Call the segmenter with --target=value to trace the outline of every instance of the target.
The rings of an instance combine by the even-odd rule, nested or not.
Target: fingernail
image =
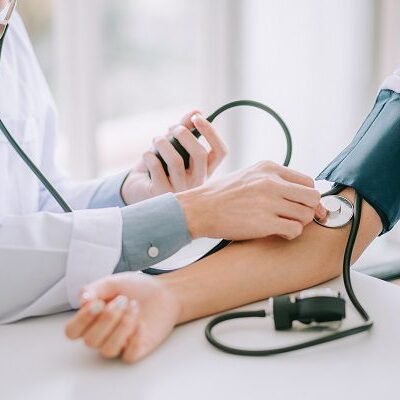
[[[94,299],[94,295],[90,292],[86,291],[82,293],[81,297],[81,301],[84,302],[88,302]]]
[[[89,310],[90,314],[95,315],[96,315],[103,311],[104,307],[104,302],[101,300],[96,300],[90,305]]]
[[[114,299],[110,304],[110,309],[115,310],[113,309],[123,310],[125,309],[128,303],[128,299],[126,296],[120,295]]]
[[[200,119],[200,115],[199,114],[195,114],[191,117],[191,121],[194,123],[195,123]]]
[[[136,314],[138,310],[138,302],[135,300],[131,300],[130,303],[130,310],[132,315],[136,315]]]

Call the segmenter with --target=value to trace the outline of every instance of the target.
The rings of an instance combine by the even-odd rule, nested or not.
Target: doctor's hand
[[[122,187],[121,193],[125,203],[131,204],[169,192],[179,192],[193,188],[203,184],[212,174],[227,154],[227,148],[212,125],[196,110],[184,116],[179,125],[171,126],[166,136],[156,137],[153,141],[153,148],[143,154],[142,158],[129,174]],[[169,141],[173,136],[177,139],[190,155],[190,169],[185,170],[183,159]],[[193,127],[197,129],[206,140],[210,147],[209,151],[196,139],[190,131]],[[169,177],[165,174],[160,161],[155,155],[154,151],[158,151],[168,166]]]
[[[302,233],[304,227],[312,221],[314,217],[325,218],[326,211],[320,203],[320,194],[314,187],[313,179],[298,172],[269,161],[263,161],[250,168],[238,171],[225,176],[221,179],[207,183],[198,188],[183,192],[176,195],[184,211],[189,231],[193,239],[203,237],[223,238],[231,240],[243,240],[278,235],[287,239],[294,239]]]
[[[126,362],[136,362],[157,348],[171,332],[178,322],[181,311],[181,306],[177,296],[160,281],[152,277],[136,273],[128,272],[104,278],[85,287],[81,296],[81,308],[67,324],[65,330],[67,337],[72,340],[83,339],[87,346],[96,350],[105,358],[121,357]]]

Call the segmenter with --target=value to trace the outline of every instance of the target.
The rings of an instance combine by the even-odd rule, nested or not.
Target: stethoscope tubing
[[[68,204],[67,202],[55,188],[41,171],[15,140],[4,124],[2,120],[0,120],[0,129],[10,144],[19,156],[27,166],[34,174],[63,210],[63,211],[67,213],[72,212],[72,208]]]
[[[267,113],[275,119],[283,130],[286,141],[286,154],[283,163],[284,166],[288,166],[292,158],[293,146],[292,138],[288,127],[280,115],[275,110],[260,102],[252,100],[237,100],[228,103],[220,107],[206,118],[211,123],[222,113],[230,109],[240,107],[250,107],[259,109]],[[195,262],[207,257],[227,246],[231,241],[224,239],[208,252],[197,260]],[[146,268],[143,272],[150,275],[159,275],[171,272],[170,270],[163,270],[152,268]],[[188,153],[183,149],[181,145],[174,140],[173,145],[177,147],[177,151],[182,152],[181,156],[185,159],[185,157],[189,157]],[[168,170],[166,163],[157,152],[157,156],[160,160],[166,173]],[[201,136],[200,132],[194,128],[191,132],[197,139]]]
[[[360,325],[356,327],[340,331],[304,342],[284,347],[258,350],[250,350],[235,348],[225,345],[218,341],[213,335],[212,330],[215,326],[225,321],[238,318],[257,317],[266,317],[265,310],[238,312],[230,313],[218,316],[212,319],[208,324],[205,330],[205,334],[208,341],[217,348],[225,352],[238,355],[263,356],[282,353],[317,345],[365,331],[370,329],[373,324],[368,315],[359,302],[352,288],[350,273],[351,259],[360,224],[362,204],[362,197],[356,193],[353,221],[351,230],[344,254],[343,267],[343,278],[345,287],[348,295],[352,303],[364,320],[364,324]],[[34,174],[64,211],[68,213],[73,211],[67,202],[25,152],[16,141],[5,125],[0,119],[0,129],[12,147],[27,166]],[[286,154],[283,165],[288,166],[290,162],[292,153],[292,139],[288,127],[280,116],[271,108],[259,102],[251,100],[238,100],[226,104],[219,108],[206,119],[210,122],[213,122],[215,118],[225,111],[232,108],[243,106],[255,107],[266,112],[274,118],[280,125],[285,135],[287,147]],[[3,48],[4,40],[8,28],[8,24],[0,40],[0,57]],[[341,187],[336,187],[324,195],[338,193]],[[192,130],[193,134],[197,137],[201,135],[198,131]],[[218,246],[229,244],[229,241],[222,241]]]
[[[340,339],[370,330],[373,326],[373,322],[358,300],[353,290],[352,286],[350,273],[351,265],[351,258],[358,233],[360,224],[362,209],[362,196],[356,193],[354,204],[354,214],[348,241],[345,250],[343,260],[343,279],[345,288],[348,296],[351,302],[365,322],[363,324],[347,329],[338,331],[309,340],[291,345],[274,348],[260,349],[251,349],[239,348],[227,345],[218,340],[213,333],[213,329],[218,325],[224,322],[234,319],[256,317],[267,317],[265,310],[241,311],[223,314],[216,317],[210,320],[205,329],[205,334],[206,338],[210,344],[222,351],[230,354],[244,356],[267,356],[285,353],[310,347]],[[338,194],[344,187],[340,185],[336,185],[333,189],[323,194],[322,197]]]
[[[208,122],[213,122],[219,115],[228,110],[233,108],[240,107],[250,107],[257,108],[264,111],[271,116],[278,122],[284,133],[286,141],[286,153],[285,158],[282,165],[288,166],[291,160],[293,149],[293,144],[291,135],[289,129],[284,121],[276,111],[262,103],[257,101],[251,100],[236,100],[238,101],[233,101],[222,106],[215,111],[209,116],[207,118]]]

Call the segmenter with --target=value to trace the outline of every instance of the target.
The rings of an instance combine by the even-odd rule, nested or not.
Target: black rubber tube
[[[226,104],[214,111],[207,119],[209,122],[213,122],[217,116],[230,109],[238,107],[251,107],[263,110],[265,112],[274,118],[280,125],[285,135],[287,148],[285,158],[283,164],[284,166],[288,166],[290,162],[292,154],[292,140],[289,129],[283,120],[274,110],[262,103],[251,100],[238,100]],[[176,138],[172,138],[170,142],[183,159],[185,167],[188,170],[190,163],[190,156],[189,154]],[[154,153],[160,161],[167,176],[169,176],[168,167],[166,163],[158,152]],[[201,135],[197,129],[192,129],[191,132],[198,139]]]
[[[0,119],[0,129],[10,144],[14,149],[27,166],[36,176],[39,180],[44,186],[63,210],[63,211],[68,213],[73,211],[72,209],[64,199],[50,182],[30,158],[22,149],[19,145],[15,140],[2,121]]]
[[[12,135],[2,121],[0,119],[0,129],[10,144],[27,166],[31,170],[60,206],[64,212],[72,212],[72,209],[40,170],[30,158],[23,150],[16,141]],[[4,42],[9,25],[8,24],[0,40],[0,60],[2,53]]]
[[[233,319],[255,317],[267,317],[264,310],[247,311],[222,314],[212,319],[207,325],[205,329],[205,335],[208,341],[214,346],[220,350],[231,354],[245,356],[267,356],[289,352],[314,346],[343,338],[369,330],[373,326],[373,322],[358,300],[353,290],[352,286],[350,273],[351,265],[351,259],[360,224],[362,208],[362,197],[356,193],[354,208],[354,213],[353,222],[344,254],[343,263],[343,280],[346,291],[350,300],[358,312],[364,320],[363,324],[345,330],[339,331],[310,340],[287,346],[263,349],[249,349],[232,347],[224,344],[217,339],[213,334],[213,328],[223,322]],[[335,185],[335,187],[322,196],[338,194],[344,187],[340,185]]]
[[[246,106],[261,109],[273,117],[280,125],[284,133],[286,141],[286,154],[283,163],[284,166],[288,166],[291,160],[293,147],[292,138],[289,129],[283,120],[274,110],[262,103],[250,100],[240,100],[228,103],[222,106],[212,113],[207,119],[209,122],[213,122],[215,118],[225,111],[237,107]],[[174,137],[171,141],[171,143],[184,160],[186,170],[189,166],[190,162],[190,155]],[[199,260],[205,258],[221,249],[232,242],[228,240],[223,240],[219,243],[206,254],[202,256]],[[168,270],[161,270],[153,268],[148,268],[142,271],[150,275],[159,275],[172,272]],[[168,166],[157,151],[156,155],[162,163],[164,170],[168,177]],[[195,128],[191,131],[196,138],[198,138],[202,135]]]

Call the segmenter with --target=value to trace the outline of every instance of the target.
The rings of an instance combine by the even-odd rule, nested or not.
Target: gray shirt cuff
[[[116,273],[127,271],[136,271],[144,269],[161,261],[169,257],[186,245],[191,241],[186,222],[183,210],[173,194],[169,193],[138,203],[122,208],[121,210],[123,221],[122,248],[121,257],[119,262],[114,271]]]
[[[105,178],[99,186],[92,197],[89,204],[89,208],[94,209],[101,208],[118,207],[122,207],[126,206],[121,195],[121,188],[129,173],[129,171],[125,171],[116,175]]]

